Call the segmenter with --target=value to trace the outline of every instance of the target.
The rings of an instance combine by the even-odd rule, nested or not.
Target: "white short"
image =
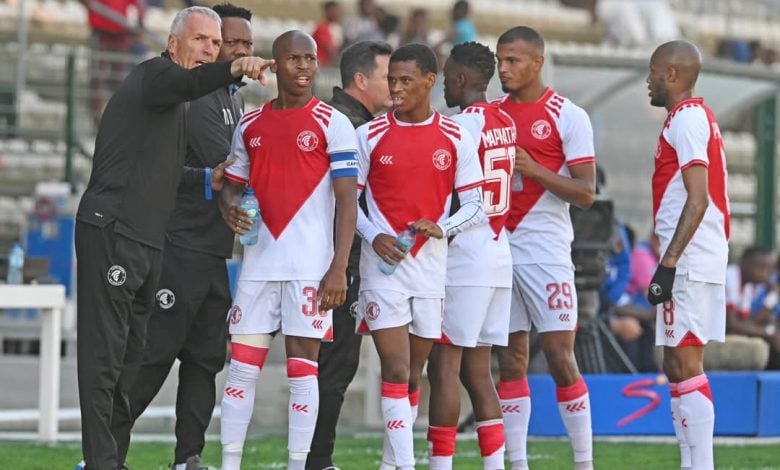
[[[408,324],[410,333],[422,338],[437,339],[441,338],[443,309],[443,298],[426,298],[412,297],[397,291],[385,290],[367,290],[359,292],[356,332],[363,334],[376,330],[402,326]]]
[[[539,332],[560,331],[575,331],[577,324],[577,295],[574,282],[574,271],[572,266],[547,264],[522,264],[513,266],[513,290],[509,332],[530,331],[532,323]]]
[[[316,298],[320,281],[262,281],[240,280],[237,284],[237,288],[233,306],[229,312],[228,317],[230,334],[260,334],[276,332],[280,329],[284,335],[323,339],[327,340],[332,339],[332,311],[319,311]]]
[[[470,348],[493,345],[504,346],[508,345],[508,333],[511,303],[511,288],[505,288],[474,286],[448,286],[445,292],[444,315],[441,343]]]
[[[656,319],[656,345],[671,347],[700,346],[710,341],[725,342],[726,318],[725,285],[717,284],[689,280],[687,275],[676,275],[672,291],[672,300],[656,306],[657,310]]]

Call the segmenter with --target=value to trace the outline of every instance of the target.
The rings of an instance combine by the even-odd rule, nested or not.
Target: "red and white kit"
[[[514,267],[514,290],[510,332],[529,331],[532,321],[540,332],[575,329],[577,322],[577,299],[571,253],[573,230],[569,213],[569,203],[547,190],[540,183],[522,175],[522,190],[513,192],[510,213],[506,224]],[[550,170],[564,176],[570,176],[569,168],[577,165],[595,163],[592,127],[587,112],[549,87],[538,101],[531,103],[514,103],[508,95],[494,101],[513,118],[517,131],[517,145],[527,151],[535,161]]]
[[[708,178],[709,205],[701,222],[678,262],[671,301],[657,306],[656,344],[667,346],[703,345],[709,341],[724,341],[726,316],[725,287],[730,217],[727,184],[726,160],[721,134],[714,115],[701,98],[691,98],[678,103],[666,118],[655,155],[655,169],[652,184],[655,231],[660,240],[662,254],[666,251],[674,233],[687,197],[687,192],[684,186],[682,172],[693,165],[707,166]]]
[[[481,208],[481,187],[483,178],[473,139],[453,120],[436,113],[422,123],[411,124],[398,121],[391,112],[377,118],[358,129],[359,163],[358,189],[366,191],[368,215],[358,214],[358,231],[363,239],[360,264],[361,282],[358,310],[359,324],[372,330],[399,326],[411,323],[410,331],[418,336],[436,339],[440,338],[447,258],[447,235],[453,235],[477,223],[484,222],[484,213]],[[378,268],[381,259],[374,251],[371,243],[378,233],[397,234],[422,217],[435,222],[442,226],[445,238],[437,239],[418,236],[413,247],[392,275],[383,274]],[[453,189],[458,191],[462,205],[458,212],[450,217],[450,208]]]
[[[258,243],[246,247],[233,308],[230,315],[230,334],[272,333],[281,327],[284,334],[305,337],[324,338],[331,333],[331,312],[319,312],[316,300],[317,289],[332,260],[335,204],[332,179],[344,176],[355,176],[357,143],[354,130],[345,115],[314,97],[304,108],[273,110],[271,102],[243,116],[233,139],[232,154],[237,161],[226,169],[226,177],[234,182],[251,184],[259,201],[261,223]]]
[[[453,117],[473,138],[478,144],[478,154],[484,177],[483,192],[483,204],[489,223],[473,227],[455,236],[448,249],[446,292],[442,342],[447,342],[463,347],[475,347],[479,345],[506,345],[508,339],[509,317],[511,305],[512,259],[505,227],[511,200],[511,181],[514,163],[516,135],[515,123],[497,104],[475,103]]]

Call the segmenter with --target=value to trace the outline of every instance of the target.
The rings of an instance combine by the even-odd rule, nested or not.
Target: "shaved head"
[[[272,45],[272,55],[274,59],[278,61],[287,51],[289,51],[293,44],[305,45],[307,42],[316,53],[316,43],[310,35],[304,32],[297,30],[291,30],[282,34],[275,39]]]
[[[676,69],[681,79],[687,82],[691,88],[695,85],[701,66],[702,57],[698,48],[693,44],[684,40],[676,40],[664,44],[658,47],[651,58],[651,62],[654,62],[663,67],[671,67]]]
[[[664,44],[658,47],[652,55],[650,62],[650,72],[647,78],[648,87],[650,91],[651,105],[671,109],[675,104],[684,99],[691,97],[701,68],[701,53],[695,45],[685,40],[676,40]]]

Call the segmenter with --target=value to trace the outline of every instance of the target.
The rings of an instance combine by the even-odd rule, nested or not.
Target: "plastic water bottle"
[[[24,251],[19,242],[14,242],[9,252],[8,259],[7,284],[23,284]]]
[[[396,241],[403,246],[406,253],[414,245],[416,236],[413,228],[409,227],[403,231],[397,236]],[[378,263],[378,268],[384,275],[392,275],[398,264],[390,264],[383,260]]]
[[[259,203],[252,188],[247,188],[245,193],[241,200],[241,206],[246,212],[252,224],[251,228],[239,237],[240,243],[243,245],[253,245],[257,243],[259,231]]]

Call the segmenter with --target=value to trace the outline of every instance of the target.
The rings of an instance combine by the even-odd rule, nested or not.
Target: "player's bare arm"
[[[225,222],[234,233],[241,235],[251,228],[251,222],[246,211],[240,207],[240,199],[245,189],[244,185],[227,180],[220,191],[219,203],[219,207]]]
[[[343,304],[346,299],[347,283],[346,275],[349,253],[354,235],[357,218],[356,177],[343,177],[332,180],[336,203],[335,238],[334,257],[328,270],[321,281],[318,291],[318,305],[321,310],[329,310]]]
[[[708,187],[708,176],[707,167],[700,165],[694,165],[682,171],[683,181],[687,194],[687,198],[673,236],[666,251],[662,257],[660,265],[670,268],[675,268],[680,257],[696,231],[703,218],[709,204]]]
[[[583,209],[589,208],[594,203],[596,192],[596,170],[595,163],[584,163],[569,167],[570,177],[557,174],[536,162],[524,149],[517,147],[514,167],[515,171],[540,183],[548,190],[565,201]]]
[[[444,234],[440,226],[434,222],[424,218],[419,220],[412,224],[413,229],[414,228],[415,232],[430,238],[430,237],[440,239],[444,236]]]

